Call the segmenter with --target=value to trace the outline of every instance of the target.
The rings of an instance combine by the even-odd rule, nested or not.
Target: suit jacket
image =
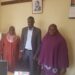
[[[33,54],[35,54],[37,50],[40,50],[41,38],[41,30],[38,28],[34,27],[33,30],[31,43],[32,45]],[[28,27],[26,27],[22,29],[21,40],[21,45],[20,50],[25,50],[25,48],[27,37]]]

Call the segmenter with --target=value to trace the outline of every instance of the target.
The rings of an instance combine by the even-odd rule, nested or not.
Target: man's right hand
[[[20,60],[23,56],[23,50],[20,50],[19,54],[19,58]]]

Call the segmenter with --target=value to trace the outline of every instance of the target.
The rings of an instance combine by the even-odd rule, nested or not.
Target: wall
[[[41,28],[42,32],[42,35],[44,35],[47,31],[48,26],[52,23],[56,23],[60,32],[62,33],[62,36],[63,34],[67,42],[69,51],[70,67],[69,67],[67,72],[66,75],[75,75],[75,25],[74,27],[75,23],[75,20],[73,19],[69,19],[68,15],[69,15],[70,0],[44,0],[43,3],[43,13],[41,14],[32,14],[32,2],[30,2],[15,4],[3,6],[1,6],[1,30],[2,32],[6,32],[8,31],[8,27],[11,25],[14,25],[16,29],[17,34],[20,35],[21,33],[22,28],[27,25],[27,20],[26,20],[28,16],[32,16],[31,15],[35,17],[36,22],[35,25],[40,28]]]
[[[0,6],[0,26],[1,26],[1,4]],[[1,27],[0,27],[0,31],[1,31]]]

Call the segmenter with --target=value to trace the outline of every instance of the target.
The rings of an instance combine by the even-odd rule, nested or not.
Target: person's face
[[[28,27],[31,28],[34,26],[34,19],[30,18],[29,20],[28,18]]]
[[[10,27],[9,29],[9,33],[10,35],[14,35],[15,33],[15,28],[14,27]]]
[[[57,27],[56,27],[53,25],[52,24],[49,28],[49,34],[51,35],[55,35],[57,32]]]
[[[37,7],[39,6],[39,2],[37,0],[35,3],[36,8]]]

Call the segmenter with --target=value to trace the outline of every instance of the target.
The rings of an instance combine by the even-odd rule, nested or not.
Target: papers
[[[30,75],[29,72],[21,71],[16,71],[15,70],[14,75]]]

